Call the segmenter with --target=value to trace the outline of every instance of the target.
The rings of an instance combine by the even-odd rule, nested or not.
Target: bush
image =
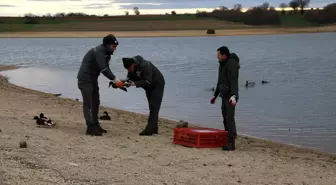
[[[306,20],[312,22],[321,24],[325,24],[336,23],[336,3],[331,3],[333,4],[329,4],[326,6],[321,10],[312,10],[305,13],[304,18]]]
[[[39,24],[39,22],[37,17],[25,17],[24,24]]]
[[[212,16],[220,20],[224,20],[234,22],[244,22],[244,13],[240,11],[236,10],[215,10],[212,12]]]
[[[244,23],[250,25],[277,25],[281,24],[281,22],[279,14],[274,10],[270,10],[264,9],[260,7],[254,7],[246,12],[245,15]]]
[[[251,25],[276,25],[281,24],[281,22],[279,14],[273,9],[269,10],[262,7],[255,7],[251,9],[244,13],[238,10],[215,10],[212,12],[212,16],[218,19],[223,20],[234,22],[243,22],[244,24]]]
[[[207,29],[207,34],[215,34],[215,29]]]

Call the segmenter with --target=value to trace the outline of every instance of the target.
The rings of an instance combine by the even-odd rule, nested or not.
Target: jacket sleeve
[[[144,61],[144,62],[140,64],[140,68],[143,74],[144,79],[143,80],[139,80],[134,82],[136,87],[138,88],[141,87],[147,87],[151,86],[152,82],[152,69],[149,62],[148,61]]]
[[[220,92],[219,87],[219,76],[217,82],[216,87],[214,92],[214,96],[217,98]]]
[[[110,69],[107,63],[106,62],[105,55],[104,57],[104,52],[99,51],[94,48],[95,53],[95,57],[101,73],[110,80],[115,80],[115,76],[111,70]]]
[[[235,60],[231,60],[228,66],[228,75],[230,83],[229,82],[230,86],[231,96],[236,94],[237,100],[239,95],[238,93],[239,89],[238,88],[238,84],[239,70],[239,66],[237,61]]]

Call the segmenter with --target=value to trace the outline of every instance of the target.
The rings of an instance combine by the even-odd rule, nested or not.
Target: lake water
[[[216,57],[216,49],[222,45],[226,45],[241,58],[240,80],[240,98],[236,114],[238,133],[306,147],[316,148],[323,151],[336,153],[336,127],[335,123],[336,115],[336,33],[322,33],[318,34],[301,34],[257,36],[196,37],[180,38],[119,38],[120,44],[111,61],[111,68],[119,78],[125,78],[126,72],[121,65],[121,57],[129,57],[139,54],[151,61],[162,71],[166,79],[166,88],[160,116],[176,120],[185,120],[190,122],[215,128],[223,128],[219,98],[215,105],[210,105],[209,100],[213,93],[208,90],[216,84],[218,64]],[[100,43],[101,39],[92,38],[84,39],[27,39],[20,38],[16,39],[0,39],[0,64],[15,64],[24,67],[17,70],[0,72],[10,77],[10,82],[26,87],[53,93],[62,93],[62,97],[81,98],[76,82],[77,71],[83,56],[88,49]],[[99,79],[102,105],[147,114],[148,110],[146,98],[143,89],[132,88],[126,93],[120,90],[108,88],[108,81],[102,74]],[[246,80],[256,81],[255,87],[246,89],[244,85]],[[270,84],[262,85],[260,80],[269,80]]]

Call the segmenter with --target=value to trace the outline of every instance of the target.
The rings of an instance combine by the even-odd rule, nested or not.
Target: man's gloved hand
[[[230,99],[229,100],[229,101],[233,107],[235,107],[237,103],[236,99],[236,95],[232,95]]]
[[[112,87],[111,86],[116,89],[117,88],[118,88],[114,82],[112,80],[111,82],[110,80],[109,85],[108,87]]]
[[[124,83],[124,86],[129,87],[131,86],[135,86],[135,83],[131,81],[128,81]]]
[[[123,81],[122,81],[117,78],[115,78],[114,82],[117,87],[119,87],[119,88],[124,86],[124,85]]]
[[[211,104],[214,104],[216,100],[216,97],[215,96],[211,98],[210,101]]]

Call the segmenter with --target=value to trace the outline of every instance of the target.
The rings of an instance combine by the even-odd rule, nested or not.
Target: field
[[[37,18],[39,24],[27,24],[25,19],[21,17],[0,17],[0,32],[15,32],[40,31],[38,32],[51,31],[147,31],[170,30],[193,30],[216,29],[230,29],[253,28],[260,28],[271,27],[269,26],[250,26],[239,23],[235,23],[227,21],[222,21],[211,18],[198,17],[195,15],[145,15],[135,16],[129,15],[131,16],[108,16],[100,17],[96,16],[78,17],[45,17]],[[282,26],[271,26],[273,27],[312,26],[309,22],[304,21],[302,17],[294,15],[296,16],[282,16]]]

